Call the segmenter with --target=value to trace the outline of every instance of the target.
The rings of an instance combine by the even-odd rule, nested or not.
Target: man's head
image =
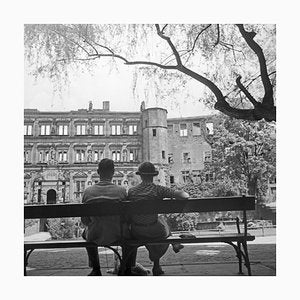
[[[158,175],[159,172],[156,170],[154,165],[150,162],[143,162],[139,167],[137,172],[135,173],[138,175],[140,175],[142,180],[153,180],[153,177]]]
[[[106,158],[100,161],[98,165],[98,169],[97,171],[101,179],[111,180],[114,174],[114,164],[113,160]]]

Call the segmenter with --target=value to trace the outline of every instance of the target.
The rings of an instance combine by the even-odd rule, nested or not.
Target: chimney
[[[93,105],[92,101],[89,101],[89,106],[88,110],[91,111],[93,109]]]
[[[103,110],[108,111],[110,110],[110,102],[108,101],[103,101]]]

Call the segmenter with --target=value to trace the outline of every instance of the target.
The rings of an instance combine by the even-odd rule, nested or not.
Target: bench
[[[235,211],[242,211],[243,229],[241,233],[240,223],[240,219],[236,217],[236,225],[237,229],[236,233],[220,233],[212,232],[212,234],[206,235],[199,234],[195,237],[179,238],[172,236],[166,239],[157,240],[153,241],[149,240],[127,240],[123,239],[116,244],[104,246],[114,251],[120,261],[120,268],[119,275],[124,275],[125,268],[127,257],[122,257],[114,247],[127,245],[138,248],[147,244],[162,244],[180,243],[184,244],[193,243],[217,243],[222,242],[231,245],[234,249],[238,258],[239,274],[243,274],[242,269],[243,260],[249,275],[251,275],[251,268],[247,246],[247,242],[255,240],[255,236],[248,234],[247,229],[247,211],[251,210],[255,210],[255,198],[252,196],[234,196],[229,197],[191,198],[187,200],[176,200],[168,199],[155,203],[148,201],[131,202],[127,201],[121,202],[106,202],[86,204],[65,204],[43,205],[26,205],[24,208],[24,218],[29,219],[52,218],[89,216],[104,216],[119,215],[121,220],[128,216],[136,214],[152,214],[157,213],[161,214],[172,213],[177,213]],[[26,275],[26,268],[30,254],[36,249],[65,248],[96,247],[96,244],[82,240],[52,240],[48,241],[33,241],[35,242],[25,241],[24,246],[24,275]],[[122,221],[119,226],[122,226]]]

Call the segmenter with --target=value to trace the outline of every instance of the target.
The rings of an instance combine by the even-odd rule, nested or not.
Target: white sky
[[[102,101],[110,101],[110,111],[139,111],[141,101],[145,101],[147,107],[159,106],[168,109],[168,117],[186,117],[191,116],[206,115],[215,111],[210,110],[197,100],[202,97],[203,84],[193,80],[187,85],[186,90],[190,95],[187,100],[184,96],[177,93],[175,99],[174,94],[170,93],[170,98],[164,102],[160,99],[156,99],[151,87],[147,87],[140,84],[138,89],[139,98],[134,97],[132,89],[132,82],[134,67],[125,65],[121,62],[117,62],[117,69],[111,69],[103,64],[97,64],[93,73],[86,72],[82,73],[73,73],[70,78],[70,86],[66,87],[61,93],[55,91],[52,84],[48,78],[40,78],[36,81],[33,76],[30,76],[28,71],[25,67],[24,90],[24,108],[35,108],[42,111],[63,111],[76,110],[82,108],[88,108],[89,101],[93,101],[93,108],[102,108]]]

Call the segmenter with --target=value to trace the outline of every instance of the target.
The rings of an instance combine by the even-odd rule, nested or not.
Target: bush
[[[78,232],[80,222],[80,218],[54,218],[52,219],[48,219],[46,225],[50,234],[53,240],[54,239],[70,239],[74,238],[78,236],[77,232]]]

